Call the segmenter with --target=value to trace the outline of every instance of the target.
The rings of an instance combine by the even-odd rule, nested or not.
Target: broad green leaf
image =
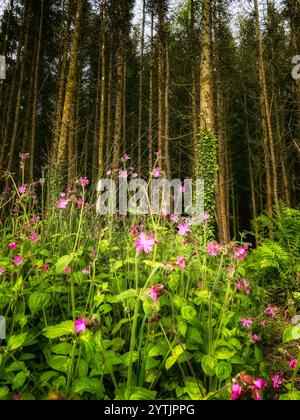
[[[59,259],[55,266],[55,271],[57,275],[60,275],[64,273],[66,269],[74,259],[74,255],[65,255]]]
[[[283,334],[283,343],[288,343],[288,342],[300,339],[300,325],[296,325],[298,326],[290,326],[286,328]]]
[[[181,311],[182,316],[185,320],[190,321],[197,317],[197,312],[194,307],[193,307],[189,305],[185,305],[181,310]]]
[[[22,347],[25,342],[27,337],[27,333],[26,333],[11,337],[8,341],[8,351],[12,352]]]
[[[56,345],[55,345],[50,348],[51,353],[53,353],[57,355],[71,355],[73,350],[73,346],[71,344],[67,343],[61,343]]]
[[[188,393],[191,400],[201,400],[206,395],[206,391],[201,381],[197,381],[192,377],[188,377],[184,379],[185,387],[185,391]]]
[[[128,299],[137,297],[137,293],[136,290],[132,289],[125,291],[120,294],[116,296],[111,296],[106,299],[111,303],[115,303],[122,302]]]
[[[74,394],[78,394],[81,396],[85,393],[93,394],[99,398],[104,395],[104,387],[100,379],[92,378],[81,378],[75,382],[73,389]]]
[[[59,376],[59,373],[54,371],[47,371],[42,374],[39,379],[39,383],[42,387],[46,386],[51,379],[55,377]]]
[[[29,375],[29,371],[26,375],[23,371],[20,371],[14,378],[12,384],[12,390],[14,391],[19,389],[23,386],[27,379]]]
[[[73,321],[67,321],[58,325],[45,328],[42,332],[44,336],[50,339],[60,338],[64,336],[70,335],[74,333],[74,325]]]
[[[48,295],[49,294],[36,292],[30,295],[28,303],[30,311],[31,311],[32,315],[36,314],[36,313],[45,308],[48,304],[50,300],[50,296]]]
[[[54,370],[64,373],[66,373],[69,371],[69,367],[71,360],[71,359],[65,356],[50,356],[47,358],[47,362],[50,367]]]
[[[112,331],[112,335],[114,335],[121,329],[123,325],[129,322],[129,320],[127,319],[123,319],[119,321],[115,326]]]
[[[217,377],[220,381],[223,381],[230,378],[231,376],[232,370],[232,366],[229,364],[225,362],[220,362],[218,365],[216,373]]]
[[[165,366],[168,371],[177,361],[179,357],[183,354],[186,347],[185,345],[182,346],[178,345],[172,350],[172,354],[166,361]]]
[[[151,357],[164,356],[167,354],[168,350],[168,346],[166,345],[160,344],[156,344],[149,349],[148,353],[148,357]]]
[[[155,391],[151,391],[147,389],[138,387],[135,387],[129,399],[133,401],[152,401],[156,399],[157,392]]]
[[[7,398],[9,394],[9,390],[7,386],[3,386],[5,387],[1,387],[0,390],[0,400],[3,400]]]
[[[300,391],[294,391],[283,395],[281,395],[279,399],[282,400],[292,400],[297,401],[295,400],[300,400]]]
[[[211,377],[215,375],[218,363],[216,359],[214,357],[207,355],[203,357],[201,361],[201,366],[203,370],[206,375]]]
[[[236,353],[237,352],[226,347],[221,347],[216,350],[215,355],[216,358],[222,360],[227,360],[234,356]]]

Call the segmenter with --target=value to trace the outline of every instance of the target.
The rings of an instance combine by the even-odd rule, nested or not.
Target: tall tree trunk
[[[170,158],[169,143],[170,142],[169,137],[169,101],[170,79],[170,65],[169,60],[168,41],[166,41],[165,54],[165,68],[166,72],[165,79],[165,102],[164,106],[165,116],[165,124],[164,141],[165,147],[164,151],[166,164],[166,174],[168,179],[171,179],[172,175],[171,162]]]
[[[153,169],[153,106],[154,100],[153,102],[154,90],[154,48],[153,44],[154,28],[154,19],[153,0],[151,2],[151,31],[150,40],[151,44],[150,49],[150,61],[149,65],[150,69],[149,84],[149,111],[148,134],[148,149],[149,153],[148,158],[149,169],[149,173],[151,173]]]
[[[140,64],[139,73],[140,71],[139,80],[139,103],[138,126],[138,171],[140,175],[142,172],[142,138],[143,106],[143,90],[144,68],[144,46],[145,30],[146,8],[146,2],[147,1],[143,0],[143,15],[142,19],[141,38],[141,49]]]
[[[272,200],[277,206],[279,201],[278,194],[278,186],[277,163],[275,149],[274,145],[270,103],[268,93],[266,79],[266,75],[263,45],[261,35],[260,19],[259,15],[258,0],[254,0],[255,15],[256,21],[256,38],[258,49],[258,63],[259,69],[260,91],[261,97],[262,115],[264,120],[263,124],[263,128],[265,140],[265,152],[267,152],[270,157],[270,165],[272,172],[272,178],[271,174],[267,174],[267,178],[271,185],[267,186],[267,190],[271,188]],[[268,211],[272,213],[270,203],[270,198],[269,196]],[[273,183],[271,182],[273,177]]]
[[[70,61],[67,82],[64,104],[62,118],[62,125],[58,145],[57,154],[55,162],[55,166],[58,175],[62,175],[65,164],[66,152],[66,147],[68,136],[68,132],[71,119],[72,115],[72,106],[74,99],[77,69],[79,48],[79,43],[81,32],[83,14],[84,0],[77,0],[77,7],[74,30]]]
[[[30,150],[31,154],[30,163],[30,180],[33,180],[34,172],[35,147],[36,141],[37,114],[38,89],[39,83],[40,59],[41,53],[42,33],[43,29],[44,7],[44,0],[41,0],[40,7],[40,18],[38,39],[36,55],[35,71],[34,82],[33,101],[32,114],[32,122],[31,141]]]
[[[102,19],[101,42],[102,45],[101,50],[101,89],[100,112],[100,119],[99,142],[99,149],[98,153],[99,161],[99,178],[102,178],[104,173],[104,163],[103,159],[104,149],[105,117],[105,109],[106,87],[106,50],[105,27],[105,4],[102,7]]]

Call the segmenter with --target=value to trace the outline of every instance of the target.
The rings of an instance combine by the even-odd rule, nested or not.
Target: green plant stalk
[[[126,394],[126,399],[129,399],[131,391],[133,374],[132,370],[133,360],[133,355],[134,349],[136,345],[136,340],[137,324],[138,320],[139,304],[139,280],[138,275],[139,277],[138,268],[138,253],[136,253],[135,262],[135,283],[137,295],[137,300],[135,306],[134,314],[133,319],[132,329],[130,345],[130,355],[129,357],[128,376]]]

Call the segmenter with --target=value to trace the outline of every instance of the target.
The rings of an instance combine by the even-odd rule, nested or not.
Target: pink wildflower
[[[31,234],[32,235],[28,237],[28,240],[32,242],[34,244],[38,242],[39,236],[36,232],[34,232]]]
[[[154,303],[157,304],[158,302],[158,296],[154,287],[152,287],[150,292],[146,294],[149,296],[153,299]]]
[[[267,305],[267,307],[265,311],[266,315],[267,315],[271,318],[274,318],[276,315],[276,311],[271,305]]]
[[[0,268],[0,276],[4,273],[4,269],[1,265]]]
[[[68,199],[62,198],[56,202],[58,203],[56,204],[58,209],[63,210],[67,208],[69,201]]]
[[[131,161],[131,158],[126,152],[122,158],[122,161],[125,162],[129,161],[130,159]]]
[[[81,177],[79,180],[79,184],[83,187],[87,187],[90,183],[90,182],[87,177]]]
[[[75,332],[76,333],[82,333],[86,331],[87,323],[87,322],[86,318],[78,318],[75,322],[75,328],[74,326]]]
[[[71,267],[69,266],[67,266],[65,270],[66,275],[67,274],[70,274],[71,272]]]
[[[246,258],[248,249],[249,249],[248,245],[246,245],[240,248],[236,251],[235,255],[238,260],[244,260]]]
[[[82,208],[84,204],[84,202],[83,198],[78,198],[80,199],[76,199],[76,203],[79,210],[82,209]]]
[[[155,238],[152,233],[147,236],[144,232],[141,232],[138,238],[137,238],[135,242],[136,248],[136,250],[138,253],[143,252],[147,254],[151,252],[152,251],[155,244]]]
[[[254,382],[255,388],[258,390],[260,390],[267,387],[268,385],[264,380],[260,379],[256,379]]]
[[[207,244],[207,253],[215,257],[220,253],[221,249],[221,245],[217,243],[211,242]]]
[[[179,217],[176,215],[172,215],[171,214],[170,219],[173,223],[178,223],[179,221]]]
[[[298,360],[296,359],[292,359],[289,364],[289,366],[291,369],[295,369],[296,368],[298,364]]]
[[[185,236],[185,234],[191,232],[190,226],[189,224],[185,222],[186,223],[179,224],[178,227],[179,233],[178,231],[179,236]]]
[[[24,259],[23,256],[18,256],[14,257],[12,263],[14,263],[12,264],[16,266],[20,266],[24,263]]]
[[[255,343],[259,342],[260,341],[260,337],[257,335],[253,333],[252,334],[252,338]]]
[[[40,217],[38,216],[32,216],[31,219],[31,223],[34,224],[38,223],[40,221]]]
[[[253,320],[249,318],[244,318],[242,319],[241,320],[242,326],[245,328],[250,328],[251,324],[252,326]]]
[[[157,150],[159,151],[155,152],[155,154],[157,158],[162,157],[162,153],[161,150]]]
[[[168,211],[166,209],[162,209],[162,212],[161,213],[163,218],[166,218],[168,215]]]
[[[158,167],[159,168],[155,168],[153,171],[153,174],[154,178],[160,178],[162,174],[162,169]]]
[[[13,251],[16,251],[18,246],[17,247],[17,243],[14,242],[9,244],[9,249]]]
[[[177,264],[180,268],[183,272],[184,271],[186,267],[185,262],[185,261],[184,257],[180,256],[177,259]]]
[[[49,265],[47,264],[43,264],[41,268],[44,273],[46,273],[49,269]]]
[[[271,379],[273,383],[273,388],[275,389],[279,389],[281,384],[282,384],[282,381],[279,374],[276,374],[272,376]]]
[[[238,400],[240,397],[243,391],[243,389],[241,385],[237,383],[233,383],[232,386],[232,400]]]
[[[132,175],[132,179],[137,179],[139,176],[137,172],[134,172]]]
[[[107,176],[110,177],[112,174],[112,170],[108,170],[107,172]]]
[[[83,268],[82,273],[84,275],[90,275],[90,268],[88,267],[84,269]]]
[[[18,191],[20,195],[24,195],[26,193],[26,189],[27,190],[25,185],[22,185],[18,187]]]

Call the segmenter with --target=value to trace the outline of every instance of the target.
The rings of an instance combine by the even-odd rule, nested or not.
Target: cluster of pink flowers
[[[9,244],[9,249],[12,251],[16,251],[18,247],[17,243],[14,242]]]
[[[221,245],[215,242],[209,242],[207,246],[207,253],[214,257],[215,257],[222,252],[222,248]]]
[[[4,269],[1,265],[0,267],[0,276],[3,275],[5,270]]]
[[[277,313],[276,309],[271,306],[272,305],[267,305],[267,307],[265,311],[265,314],[268,315],[271,319],[275,318],[275,317]]]
[[[271,378],[274,390],[275,389],[279,389],[281,384],[282,384],[282,382],[280,374],[276,374],[272,376],[271,377]]]
[[[268,384],[264,380],[259,378],[255,379],[252,377],[241,372],[240,377],[240,381],[234,381],[232,385],[232,400],[238,400],[242,398],[242,396],[246,395],[250,392],[251,398],[257,400],[261,400],[261,393],[264,389],[268,387]]]
[[[61,210],[65,210],[67,207],[69,203],[69,200],[63,197],[61,197],[57,202],[57,208]]]
[[[30,236],[29,235],[28,240],[34,244],[38,242],[39,238],[39,236],[36,232],[32,232]]]
[[[17,266],[21,266],[24,262],[24,257],[22,256],[17,256],[15,257],[14,257],[12,261],[13,265]]]
[[[246,245],[242,246],[243,247],[237,249],[235,255],[237,260],[243,260],[245,259],[247,255],[247,251],[249,250],[249,246],[247,245]]]
[[[191,230],[190,225],[186,222],[183,223],[178,225],[178,235],[183,237],[184,236],[188,233],[192,231]]]
[[[147,234],[143,232],[141,232],[138,238],[135,240],[136,250],[139,253],[143,252],[147,254],[151,253],[156,242],[155,235],[152,233]]]
[[[250,318],[245,318],[241,319],[242,326],[245,328],[249,329],[253,323],[253,320]]]
[[[245,279],[244,279],[238,283],[237,286],[237,291],[240,292],[244,291],[247,296],[249,296],[251,292],[248,281]]]
[[[37,224],[40,220],[40,216],[32,216],[30,222],[31,220],[31,224]]]

